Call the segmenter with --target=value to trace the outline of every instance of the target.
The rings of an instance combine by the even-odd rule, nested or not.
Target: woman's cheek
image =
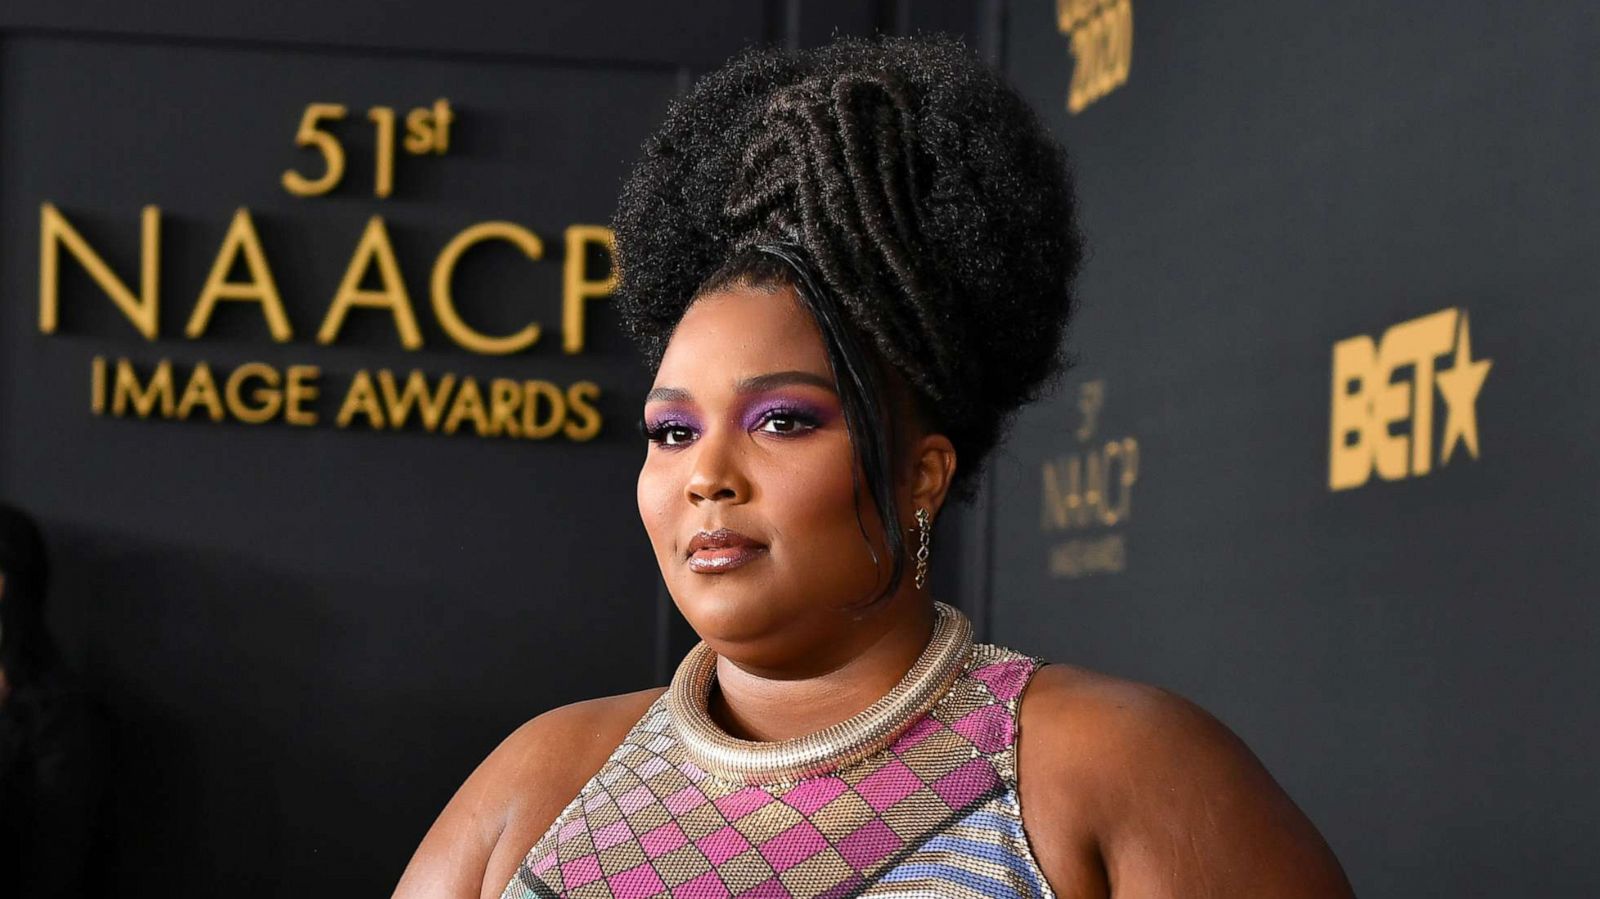
[[[850,476],[848,445],[831,446],[819,443],[813,451],[772,472],[775,525],[803,550],[804,559],[799,561],[816,571],[838,568],[848,564],[859,554],[870,563],[856,520],[855,486]]]
[[[664,561],[672,548],[673,535],[671,516],[671,505],[672,491],[669,475],[656,460],[648,458],[641,471],[637,487],[637,500],[641,519],[658,557]]]

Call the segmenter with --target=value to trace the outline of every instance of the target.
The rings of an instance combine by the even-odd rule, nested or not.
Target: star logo
[[[1336,491],[1361,487],[1374,475],[1390,482],[1424,475],[1450,461],[1458,445],[1464,445],[1469,458],[1476,460],[1480,453],[1476,404],[1493,362],[1473,358],[1467,310],[1452,306],[1389,326],[1378,339],[1362,333],[1336,342],[1333,347],[1329,442],[1329,488]],[[1442,399],[1445,409],[1441,438],[1435,442],[1436,404]]]
[[[1446,463],[1458,443],[1464,444],[1471,457],[1475,459],[1479,456],[1478,432],[1476,417],[1476,401],[1493,361],[1486,359],[1472,360],[1468,320],[1464,310],[1460,316],[1453,365],[1449,370],[1439,372],[1434,379],[1447,407],[1447,416],[1440,451],[1440,465]]]

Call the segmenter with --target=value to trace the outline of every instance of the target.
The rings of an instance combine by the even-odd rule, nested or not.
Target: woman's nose
[[[750,484],[742,465],[742,458],[736,435],[725,428],[719,428],[717,434],[705,434],[696,442],[694,462],[686,486],[686,497],[691,503],[698,504],[707,500],[740,503],[749,500]]]

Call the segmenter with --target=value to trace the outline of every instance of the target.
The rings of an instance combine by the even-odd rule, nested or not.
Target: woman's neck
[[[780,672],[754,673],[723,657],[717,661],[717,685],[710,698],[709,711],[714,721],[729,735],[743,739],[761,741],[786,740],[819,731],[863,711],[894,688],[926,648],[932,633],[934,613],[931,603],[917,596],[872,619],[873,630],[843,663],[820,675],[791,678],[782,677]]]

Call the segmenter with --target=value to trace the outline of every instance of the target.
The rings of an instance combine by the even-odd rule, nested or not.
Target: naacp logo
[[[1048,568],[1053,578],[1077,578],[1093,574],[1114,574],[1126,569],[1127,544],[1123,528],[1132,516],[1132,493],[1139,473],[1139,443],[1133,436],[1106,438],[1097,437],[1106,395],[1105,381],[1097,379],[1080,385],[1078,400],[1079,424],[1072,432],[1076,445],[1071,451],[1044,461],[1041,468],[1041,531],[1057,540],[1049,549]]]
[[[1339,341],[1333,347],[1329,485],[1334,492],[1367,484],[1374,470],[1384,481],[1427,475],[1436,463],[1441,467],[1460,457],[1459,449],[1474,460],[1480,453],[1476,403],[1493,361],[1473,358],[1467,311],[1453,307],[1392,326],[1376,342],[1366,334]],[[1435,426],[1436,392],[1443,405],[1443,424]],[[1441,431],[1435,452],[1435,427]]]

